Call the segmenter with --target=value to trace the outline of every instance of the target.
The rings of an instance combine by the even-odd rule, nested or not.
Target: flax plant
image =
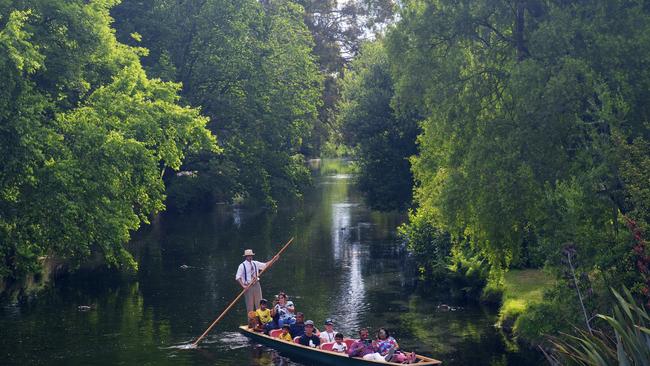
[[[564,365],[568,364],[605,366],[612,365],[626,366],[631,365],[650,365],[650,318],[646,309],[635,301],[629,290],[625,288],[624,293],[625,297],[613,290],[612,291],[618,303],[613,308],[613,316],[598,314],[597,317],[604,320],[611,329],[603,330],[594,330],[592,334],[583,330],[578,330],[578,336],[564,334],[564,338],[550,337],[550,340],[554,347],[554,354],[545,354],[550,365]]]

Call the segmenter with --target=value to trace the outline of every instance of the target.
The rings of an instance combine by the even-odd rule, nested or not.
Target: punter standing
[[[246,249],[243,255],[246,259],[239,266],[235,278],[243,288],[246,288],[253,280],[259,276],[260,271],[264,269],[271,261],[265,263],[253,260],[254,252],[250,249]],[[259,303],[262,298],[262,293],[259,281],[256,281],[245,293],[245,299],[247,311],[255,311],[258,306],[259,308]],[[277,256],[272,259],[272,260],[276,260]]]

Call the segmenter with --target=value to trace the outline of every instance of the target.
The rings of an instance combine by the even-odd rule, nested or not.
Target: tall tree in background
[[[321,72],[324,76],[324,87],[322,97],[323,103],[319,110],[319,116],[318,123],[315,127],[316,131],[308,142],[307,151],[314,156],[319,153],[326,142],[338,138],[332,133],[340,133],[339,128],[335,121],[335,115],[336,105],[340,97],[339,80],[343,77],[345,65],[359,54],[362,42],[372,39],[380,32],[393,20],[394,1],[390,0],[351,0],[347,1],[327,0],[297,0],[305,9],[304,20],[314,39],[314,47],[313,52],[318,62]]]
[[[341,100],[338,106],[338,116],[346,144],[354,148],[356,157],[360,166],[359,187],[365,194],[370,205],[376,208],[386,210],[404,208],[410,205],[413,180],[408,159],[416,153],[415,139],[418,133],[418,127],[414,117],[406,113],[397,114],[393,108],[393,100],[394,92],[388,57],[381,40],[365,43],[361,52],[349,65],[341,82]]]
[[[137,266],[125,246],[132,232],[152,215],[163,209],[164,187],[161,177],[167,167],[178,170],[187,153],[195,153],[204,148],[217,152],[213,136],[204,128],[208,120],[196,109],[180,106],[177,94],[180,85],[147,78],[138,60],[147,50],[129,47],[118,42],[110,25],[109,9],[116,1],[4,1],[0,6],[0,103],[0,277],[16,278],[39,270],[43,255],[68,259],[73,264],[78,264],[97,254],[111,265],[132,268]]]
[[[288,1],[268,1],[263,4],[253,0],[199,0],[180,2],[170,0],[146,2],[125,1],[113,11],[119,36],[124,40],[151,48],[151,56],[146,60],[149,70],[163,77],[182,82],[184,98],[199,106],[211,119],[210,128],[218,134],[224,147],[224,155],[195,156],[185,169],[198,171],[198,176],[177,177],[172,184],[179,206],[209,198],[208,203],[239,196],[273,205],[281,197],[299,195],[309,176],[302,159],[303,142],[311,137],[320,103],[322,78],[311,52],[313,45],[312,37],[303,22],[303,9]],[[187,198],[182,197],[190,186],[195,188],[194,194]],[[130,37],[134,33],[142,34],[141,42],[137,42]]]

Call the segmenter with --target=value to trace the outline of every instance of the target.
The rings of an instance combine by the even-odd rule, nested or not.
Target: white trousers
[[[385,358],[378,353],[376,351],[375,353],[367,354],[363,356],[363,359],[366,360],[377,361],[386,362]]]

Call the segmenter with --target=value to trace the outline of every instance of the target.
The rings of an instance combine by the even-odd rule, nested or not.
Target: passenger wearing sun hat
[[[245,293],[245,299],[247,311],[255,311],[262,299],[262,293],[261,288],[258,278],[260,271],[264,269],[269,262],[261,262],[253,260],[254,253],[252,249],[245,249],[243,256],[245,259],[239,266],[236,274],[235,279],[244,289],[251,285]]]

